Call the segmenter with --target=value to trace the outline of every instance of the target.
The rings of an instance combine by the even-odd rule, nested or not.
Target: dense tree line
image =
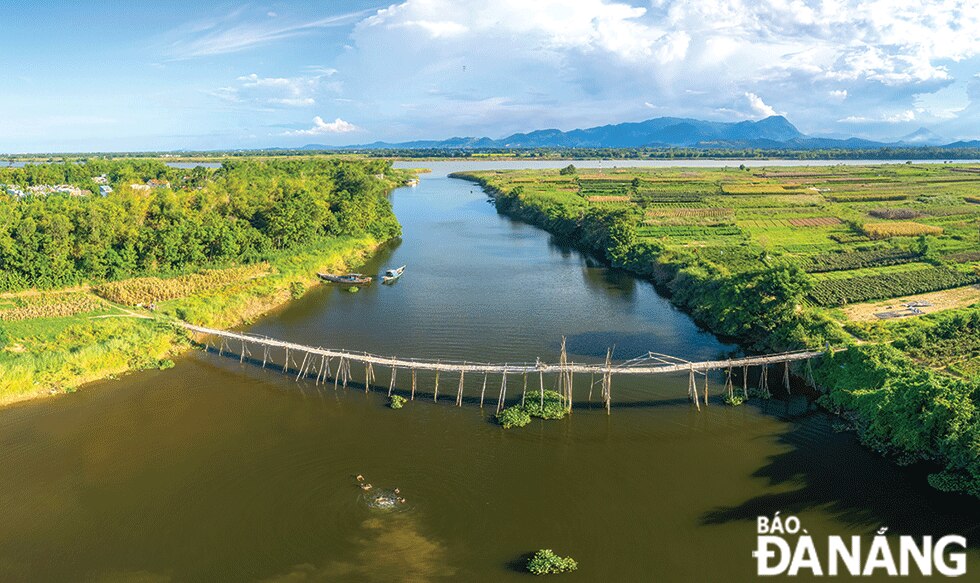
[[[382,160],[284,159],[265,161],[243,159],[226,162],[220,169],[196,168],[192,170],[172,168],[157,160],[89,160],[84,163],[38,164],[0,170],[0,183],[20,187],[67,183],[98,192],[93,177],[105,175],[115,190],[109,196],[52,194],[16,198],[0,193],[0,290],[61,287],[87,281],[114,280],[139,275],[180,272],[203,267],[256,261],[273,252],[313,242],[322,237],[369,235],[381,241],[401,234],[386,194],[393,183],[385,178],[391,163]],[[151,179],[169,182],[170,187],[148,189],[136,187]]]

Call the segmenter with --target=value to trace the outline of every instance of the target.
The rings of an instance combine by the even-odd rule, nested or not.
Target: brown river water
[[[756,516],[797,515],[811,535],[870,535],[885,525],[890,535],[965,534],[971,575],[980,568],[977,541],[980,506],[970,498],[936,493],[925,483],[926,468],[900,468],[859,445],[853,433],[832,431],[832,420],[795,400],[776,399],[732,409],[721,404],[722,377],[712,378],[713,402],[699,414],[686,399],[686,375],[614,379],[612,415],[587,401],[588,379],[576,380],[576,407],[570,418],[504,431],[489,421],[493,403],[481,411],[477,403],[480,379],[466,379],[466,403],[457,409],[450,395],[433,404],[430,378],[419,375],[420,396],[397,412],[386,407],[387,371],[379,371],[378,391],[322,386],[200,350],[179,359],[174,369],[135,374],[84,388],[76,394],[0,409],[0,581],[112,582],[245,581],[527,581],[519,559],[541,547],[577,558],[580,569],[562,581],[739,581],[755,579]],[[562,334],[574,361],[598,361],[613,344],[619,360],[656,350],[694,360],[736,354],[738,349],[705,332],[658,295],[652,286],[558,244],[542,231],[498,216],[478,187],[445,177],[446,171],[479,165],[428,163],[436,169],[415,188],[400,188],[391,195],[404,229],[403,241],[386,247],[363,271],[408,264],[405,276],[393,286],[370,286],[353,295],[326,285],[260,321],[250,331],[300,343],[394,355],[497,362],[556,359]],[[370,509],[354,481],[358,473],[379,488],[399,488],[408,502],[396,512]],[[519,400],[519,385],[511,378],[508,395]]]

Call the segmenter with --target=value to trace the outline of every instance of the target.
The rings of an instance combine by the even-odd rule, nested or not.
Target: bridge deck
[[[183,327],[194,332],[252,344],[292,350],[328,358],[341,358],[347,361],[396,368],[432,371],[489,373],[496,374],[520,374],[536,372],[546,373],[586,373],[603,374],[609,372],[618,375],[644,375],[665,373],[695,371],[700,373],[731,368],[759,366],[807,360],[820,356],[823,352],[813,351],[799,351],[712,361],[690,362],[660,354],[659,362],[650,365],[648,360],[614,364],[592,364],[568,362],[564,364],[530,363],[480,363],[444,361],[383,356],[365,353],[315,347],[258,336],[214,329],[183,323]]]

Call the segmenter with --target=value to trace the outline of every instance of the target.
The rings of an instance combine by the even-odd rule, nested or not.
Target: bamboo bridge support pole
[[[709,395],[708,388],[710,369],[705,369],[704,373],[705,377],[704,384],[704,403],[707,407],[708,403],[708,397]]]
[[[263,357],[262,368],[265,369],[268,358],[269,350],[268,352],[268,347],[267,345],[263,345]]]
[[[325,374],[324,378],[324,382],[326,382],[326,379],[332,376],[333,375],[330,364],[330,358],[326,358]]]
[[[539,385],[540,405],[542,412],[544,408],[544,388],[543,371],[539,371]],[[540,366],[540,361],[538,358],[538,366]]]
[[[768,398],[771,394],[768,387],[768,365],[763,363],[760,374],[760,379],[759,388],[760,392],[763,397]]]
[[[309,353],[305,353],[301,366],[300,366],[295,380],[298,382],[304,373],[304,370],[306,366],[307,362],[309,358]]]
[[[574,372],[569,371],[568,384],[568,410],[569,414],[572,410],[573,402]]]
[[[730,365],[727,369],[727,372],[725,388],[727,392],[728,397],[730,404],[734,398],[732,376],[732,368]]]
[[[434,396],[433,398],[434,402],[438,402],[438,397],[439,381],[440,371],[437,369],[435,373],[434,390]]]
[[[372,382],[374,381],[374,375],[373,364],[369,362],[365,370],[366,381],[365,384],[365,393],[368,392]]]
[[[349,361],[346,360],[341,363],[343,364],[342,371],[342,387],[346,390],[350,374],[350,366]]]
[[[588,396],[588,400],[590,404],[592,402],[593,388],[594,390],[595,381],[594,376],[595,378],[595,373],[592,373],[590,381],[590,386]]]
[[[484,404],[484,400],[487,384],[489,372],[485,372],[480,397],[480,408],[482,409]]]
[[[743,393],[743,398],[747,399],[749,395],[748,394],[748,388],[747,390],[748,382],[748,374],[749,368],[747,365],[743,365],[742,369],[743,385],[742,389]]]
[[[811,388],[816,388],[816,383],[814,378],[813,371],[810,359],[806,359],[806,372],[805,370],[806,377],[806,381]]]
[[[397,368],[393,364],[391,368],[391,376],[388,393],[388,397],[391,397],[395,384]]]
[[[522,391],[521,406],[523,407],[525,403],[526,394],[527,390],[527,375],[526,371],[523,375],[523,386]]]
[[[784,362],[784,373],[783,377],[784,387],[787,391],[788,394],[791,394],[790,373],[790,369],[789,362],[788,360]]]
[[[223,352],[224,344],[225,340],[223,336],[219,344],[219,356],[220,358],[223,354]]]
[[[324,371],[326,363],[326,356],[321,354],[321,361],[316,381],[316,385],[318,385],[325,380],[323,374],[324,376]]]
[[[243,339],[241,342],[240,363],[244,363],[245,351],[245,342]]]
[[[288,373],[289,363],[289,347],[285,348],[285,358],[283,367],[283,371],[284,373]]]
[[[567,384],[567,373],[566,369],[567,365],[566,336],[562,336],[561,341],[558,379],[560,398],[562,407],[567,409],[567,395],[568,391]]]
[[[333,376],[334,380],[334,390],[338,389],[338,384],[340,379],[343,361],[342,356],[338,363],[336,372]]]
[[[693,363],[689,368],[689,381],[688,385],[689,393],[689,400],[694,400],[696,397],[695,372],[694,374]]]
[[[605,363],[604,382],[604,388],[605,404],[607,416],[611,414],[611,389],[612,375],[611,368],[612,348],[607,349],[607,355]]]
[[[413,368],[411,371],[411,400],[414,400],[415,395],[416,391],[416,382],[417,378],[416,373],[416,369]]]
[[[461,369],[458,388],[456,400],[456,406],[461,408],[462,403],[462,399],[464,387],[464,379],[465,371]]]
[[[504,370],[501,381],[501,385],[497,403],[496,412],[499,414],[503,408],[503,405],[506,398],[507,374],[506,370]]]

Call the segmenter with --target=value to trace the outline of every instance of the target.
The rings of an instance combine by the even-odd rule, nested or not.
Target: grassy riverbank
[[[213,272],[219,274],[228,273],[228,279],[193,293],[159,303],[154,311],[107,302],[93,288],[72,291],[70,301],[87,311],[57,317],[40,317],[0,323],[6,333],[6,346],[0,353],[0,405],[51,395],[72,392],[85,383],[117,376],[131,371],[172,366],[171,359],[191,347],[185,333],[170,323],[174,318],[205,326],[228,328],[247,324],[285,303],[319,283],[314,273],[323,270],[344,271],[361,265],[379,245],[372,238],[342,238],[311,245],[302,251],[293,251],[262,265],[261,272],[252,273],[233,268]],[[0,298],[0,305],[17,301],[26,306],[66,306],[60,298],[65,292],[49,291],[27,294],[6,294]],[[140,279],[117,282],[142,288]],[[154,281],[155,285],[165,285],[179,278],[167,278]],[[92,306],[78,298],[88,298]]]
[[[653,280],[674,302],[715,333],[740,340],[747,348],[762,351],[833,346],[847,351],[819,360],[814,371],[826,407],[849,412],[866,444],[905,463],[931,459],[944,468],[929,478],[934,487],[980,495],[980,308],[971,289],[980,281],[977,233],[980,210],[975,193],[980,184],[980,174],[971,167],[894,165],[869,167],[750,169],[615,169],[611,171],[496,171],[461,173],[454,176],[481,183],[493,196],[499,211],[541,227],[628,270]],[[853,318],[855,304],[905,296],[907,304],[948,290],[954,298],[912,308],[888,303],[872,320]]]

